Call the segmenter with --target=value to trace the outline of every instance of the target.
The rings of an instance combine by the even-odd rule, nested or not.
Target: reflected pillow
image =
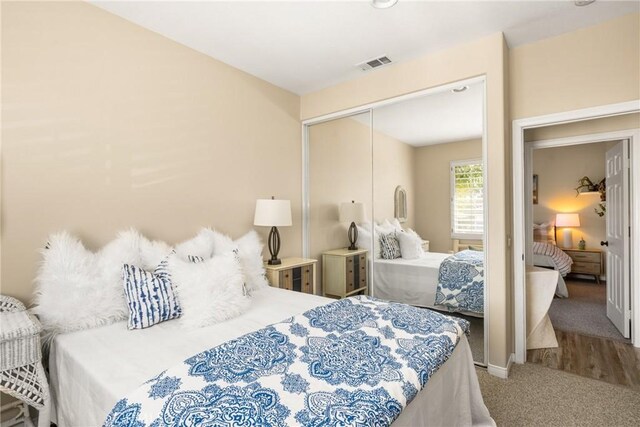
[[[400,246],[398,240],[396,236],[396,231],[391,233],[383,234],[380,235],[381,255],[381,259],[396,259],[402,257]]]
[[[400,232],[395,234],[399,244],[401,255],[403,259],[417,259],[423,257],[422,239],[415,234],[412,234],[408,232]]]

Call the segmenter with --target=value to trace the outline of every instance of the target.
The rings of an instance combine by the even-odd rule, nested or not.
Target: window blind
[[[482,238],[484,221],[483,192],[483,169],[481,160],[472,160],[474,161],[451,162],[451,210],[452,238],[465,239],[477,239]]]

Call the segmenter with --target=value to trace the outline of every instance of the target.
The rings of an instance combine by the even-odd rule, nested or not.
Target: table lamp
[[[268,261],[268,265],[277,265],[281,264],[281,260],[277,257],[280,249],[280,235],[277,226],[291,226],[292,222],[290,200],[277,200],[273,197],[270,199],[257,199],[254,220],[254,226],[270,226],[271,228],[268,238],[268,246],[271,257]]]
[[[579,227],[580,225],[579,214],[575,213],[558,213],[556,216],[556,227],[563,227],[563,248],[571,248],[573,243],[572,238],[572,232],[571,227]]]
[[[348,238],[350,243],[349,250],[357,250],[356,241],[357,243],[358,233],[356,223],[362,223],[366,218],[364,204],[360,202],[353,201],[340,204],[339,215],[339,222],[350,222],[348,233]]]

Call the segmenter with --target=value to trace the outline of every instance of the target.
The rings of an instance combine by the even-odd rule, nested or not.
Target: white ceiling
[[[90,1],[94,4],[128,20],[297,94],[312,92],[363,75],[354,65],[372,58],[387,54],[395,63],[501,31],[511,47],[581,28],[628,13],[640,11],[640,1],[597,1],[588,7],[575,7],[572,0],[550,1],[416,1],[400,0],[396,6],[382,10],[373,8],[368,0],[336,1],[152,1]]]
[[[373,109],[373,127],[376,131],[392,137],[398,140],[414,146],[423,146],[477,138],[481,138],[483,127],[483,83],[469,85],[467,91],[456,93],[448,90]],[[369,126],[369,115],[358,115],[354,119]]]

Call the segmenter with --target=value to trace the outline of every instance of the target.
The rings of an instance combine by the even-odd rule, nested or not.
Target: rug
[[[606,315],[606,286],[604,282],[599,285],[594,282],[581,280],[566,280],[570,298],[554,298],[549,311],[549,315],[554,328],[566,331],[570,331],[588,335],[627,341],[619,332]]]

